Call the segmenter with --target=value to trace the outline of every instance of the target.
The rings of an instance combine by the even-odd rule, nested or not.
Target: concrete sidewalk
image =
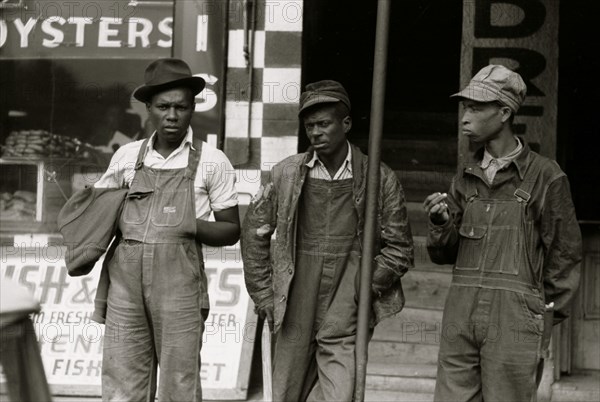
[[[424,394],[406,393],[390,391],[382,391],[366,390],[365,401],[366,402],[429,402],[433,400],[433,396],[429,394]],[[97,397],[73,396],[55,396],[51,402],[101,402],[101,398]],[[255,392],[253,393],[249,393],[247,401],[262,401],[262,392]],[[0,394],[0,402],[11,402],[6,394]],[[229,400],[230,401],[218,401],[221,402],[242,402]]]

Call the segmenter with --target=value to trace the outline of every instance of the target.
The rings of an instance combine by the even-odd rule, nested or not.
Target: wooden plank
[[[370,390],[367,383],[367,389],[365,395],[365,402],[433,402],[433,393],[417,393],[397,391]]]
[[[412,269],[421,271],[432,272],[451,273],[453,265],[451,264],[440,265],[432,262],[429,256],[426,245],[426,236],[419,236],[413,234],[414,251],[415,263],[415,267]]]
[[[407,212],[412,234],[414,236],[427,236],[428,230],[428,217],[424,210],[423,211],[422,201],[420,202],[411,201],[406,203]]]
[[[381,364],[399,364],[409,362],[416,364],[437,364],[437,359],[439,347],[437,345],[433,345],[414,343],[382,342],[371,342],[369,346],[369,362]]]
[[[555,402],[582,401],[596,401],[600,400],[600,371],[596,370],[584,370],[569,376],[564,376],[552,385],[552,401]]]
[[[447,192],[450,186],[451,181],[456,171],[445,167],[432,170],[394,170],[397,175],[404,190],[407,201],[421,203],[423,202],[426,196],[434,192]]]
[[[413,364],[409,363],[395,364],[391,364],[369,363],[367,369],[367,373],[373,375],[387,376],[410,377],[436,378],[437,372],[437,364]]]
[[[455,170],[457,158],[457,139],[453,136],[447,137],[432,137],[428,139],[401,139],[395,140],[387,139],[383,139],[382,144],[382,161],[395,170],[421,170],[436,171],[447,170],[451,171]],[[352,142],[358,146],[367,153],[367,140],[353,139]]]
[[[404,392],[419,393],[433,393],[435,388],[435,378],[407,377],[390,376],[380,375],[367,375],[367,388],[378,390],[400,390]]]
[[[452,277],[451,271],[447,273],[439,272],[426,272],[414,270],[406,273],[402,280],[402,284],[406,301],[406,307],[413,307],[431,309],[443,309],[446,297],[448,292]]]
[[[406,308],[400,313],[394,317],[386,319],[379,323],[375,329],[373,336],[372,341],[421,343],[439,345],[441,333],[443,312],[440,310],[430,310],[411,308]]]

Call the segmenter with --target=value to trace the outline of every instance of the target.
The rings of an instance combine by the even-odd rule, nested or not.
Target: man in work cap
[[[207,278],[204,269],[201,244],[219,246],[235,244],[239,237],[238,202],[232,166],[223,152],[194,137],[190,123],[195,106],[194,97],[205,87],[204,79],[193,76],[185,61],[177,59],[160,59],[151,63],[145,70],[144,83],[134,91],[133,97],[145,103],[155,130],[149,139],[128,143],[117,150],[108,169],[95,186],[102,188],[129,188],[118,226],[122,237],[108,266],[109,286],[98,286],[99,290],[108,288],[102,372],[102,392],[104,400],[154,401],[156,390],[156,370],[159,366],[158,400],[201,401],[200,356],[204,323],[209,307]],[[207,221],[212,212],[215,221]],[[213,169],[202,168],[209,164]]]
[[[301,115],[303,111],[317,104],[332,103],[336,103],[341,102],[347,109],[346,113],[349,114],[351,109],[349,97],[344,87],[338,82],[330,80],[324,80],[306,85],[306,91],[301,94],[300,101],[299,115]]]
[[[543,368],[543,359],[547,354],[552,326],[567,318],[570,304],[578,286],[582,253],[581,235],[570,193],[568,180],[556,162],[533,152],[524,139],[514,136],[511,125],[512,119],[525,98],[526,87],[520,75],[501,65],[488,65],[476,74],[465,89],[454,95],[462,102],[464,113],[460,122],[462,133],[480,148],[471,158],[463,162],[447,193],[433,193],[425,199],[423,206],[429,217],[428,252],[432,261],[439,264],[454,264],[453,279],[448,293],[443,317],[435,396],[436,401],[478,400],[493,401],[534,401]]]
[[[324,400],[329,401],[352,401],[355,383],[355,351],[361,246],[364,218],[367,157],[346,139],[352,125],[349,96],[343,86],[335,81],[327,80],[308,84],[300,97],[299,115],[311,144],[308,151],[285,159],[273,167],[269,179],[264,182],[248,209],[242,228],[242,252],[247,288],[261,317],[270,322],[276,335],[273,381],[273,400],[284,401]],[[381,173],[379,214],[381,218],[375,243],[382,246],[374,260],[372,326],[401,310],[404,302],[400,279],[413,264],[413,245],[402,187],[393,171],[382,163],[380,169]],[[276,228],[278,234],[271,253],[271,238]]]
[[[488,65],[482,69],[473,77],[468,85],[462,91],[450,96],[484,103],[493,102],[498,102],[508,107],[512,110],[513,114],[517,112],[525,98],[527,89],[523,80],[519,74],[501,65]]]

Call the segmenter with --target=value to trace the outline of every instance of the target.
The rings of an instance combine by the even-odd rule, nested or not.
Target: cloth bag
[[[107,250],[117,232],[119,219],[123,208],[124,202],[129,190],[125,189],[87,187],[74,193],[60,211],[57,220],[58,228],[63,237],[67,252],[65,258],[66,266],[70,276],[79,276],[88,274],[100,258]]]

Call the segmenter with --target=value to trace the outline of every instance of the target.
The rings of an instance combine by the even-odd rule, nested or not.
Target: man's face
[[[462,134],[466,135],[472,143],[485,143],[496,138],[502,129],[504,121],[508,118],[505,109],[495,102],[486,102],[484,103],[471,100],[464,100],[462,103],[464,109],[464,113],[461,120],[461,128]]]
[[[192,94],[190,88],[174,88],[154,95],[151,100],[147,105],[149,113],[149,117],[157,132],[158,140],[168,144],[177,145],[182,141],[185,136],[193,114],[194,108],[194,104]]]
[[[303,116],[303,123],[308,137],[315,151],[319,157],[330,158],[340,152],[345,151],[346,135],[351,127],[351,120],[350,116],[340,117],[336,110],[335,105],[327,105],[307,110]]]

